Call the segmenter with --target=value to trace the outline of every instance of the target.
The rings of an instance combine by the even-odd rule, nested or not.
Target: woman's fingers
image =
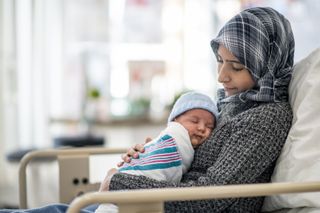
[[[134,151],[130,154],[133,154],[130,156],[133,156],[135,158],[139,156],[138,155],[135,157],[134,154],[138,154],[139,153],[137,152],[143,153],[145,151],[144,148],[144,144],[136,144],[133,148]]]
[[[120,161],[122,162],[117,163],[117,167],[121,167],[124,163],[124,161]]]
[[[153,140],[152,139],[151,137],[147,137],[145,141],[145,143],[147,143]]]
[[[130,156],[128,151],[127,153],[123,154],[122,154],[121,158],[124,162],[129,163],[131,160],[131,154]]]
[[[134,146],[129,149],[128,150],[126,154],[127,155],[122,156],[125,158],[129,158],[133,157],[131,158],[136,158],[138,157],[138,153],[136,152],[139,152],[139,148],[137,148],[138,146],[136,145]]]
[[[122,160],[124,160],[120,162],[116,165],[119,167],[123,166],[124,163],[129,163],[131,161],[131,157],[129,156],[128,156],[127,152],[126,154],[122,154],[121,157]]]
[[[129,163],[131,160],[131,158],[137,158],[139,157],[139,153],[143,153],[145,151],[144,148],[144,144],[137,144],[127,150],[127,153],[121,155],[121,159],[124,161],[118,163],[117,166],[120,167],[125,163]],[[151,139],[152,138],[148,138],[150,139],[149,141],[147,137],[146,142],[146,143],[150,141]]]

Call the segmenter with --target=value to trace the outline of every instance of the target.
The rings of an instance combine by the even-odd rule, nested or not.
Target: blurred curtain
[[[2,170],[5,161],[4,157],[6,153],[19,149],[46,147],[51,146],[49,131],[49,106],[50,90],[59,79],[59,75],[62,71],[62,43],[61,0],[0,0],[0,11],[0,46],[1,50],[0,59],[1,72],[0,77],[0,138],[1,166],[0,173],[5,174]],[[60,91],[58,87],[55,91]]]
[[[15,65],[16,61],[15,38],[14,11],[15,2],[10,0],[1,0],[0,3],[0,172],[1,176],[0,181],[0,206],[10,203],[10,199],[15,199],[13,197],[7,196],[9,191],[17,191],[13,186],[17,184],[15,179],[15,183],[13,183],[10,173],[7,164],[5,153],[8,151],[9,147],[13,147],[12,144],[16,144],[17,138],[16,131],[12,129],[17,127],[16,116],[17,113],[16,108],[16,80],[15,82],[16,69]]]
[[[14,1],[8,0],[2,0],[0,3],[0,157],[1,155],[0,164],[0,173],[2,174],[2,178],[0,180],[0,186],[5,184],[7,179],[7,174],[4,170],[5,166],[5,153],[8,147],[12,143],[16,143],[16,134],[9,134],[16,132],[10,129],[16,127],[16,116],[15,94],[16,94],[15,87],[15,83],[13,79],[15,78],[15,65],[16,57],[15,46],[15,42],[14,13]]]
[[[62,12],[60,0],[16,0],[16,15],[15,17],[16,29],[17,73],[16,83],[17,87],[17,129],[18,133],[17,144],[20,147],[45,147],[50,146],[49,131],[49,109],[50,92],[54,82],[59,81],[56,76],[62,72],[62,32],[61,14]],[[57,84],[57,90],[60,91]]]
[[[7,161],[6,154],[18,150],[29,148],[34,148],[51,147],[51,142],[49,131],[49,124],[50,98],[56,94],[49,91],[56,87],[55,92],[62,92],[56,82],[59,82],[59,75],[62,71],[62,11],[62,0],[1,0],[0,3],[0,159],[0,172],[1,176],[0,181],[0,204],[17,202],[17,167],[13,164]]]
[[[61,0],[2,0],[3,10],[3,17],[1,27],[3,33],[2,46],[3,51],[2,58],[3,61],[1,79],[3,83],[1,91],[3,103],[3,107],[2,111],[4,116],[3,122],[3,142],[4,150],[9,151],[20,148],[42,147],[46,147],[50,146],[49,131],[49,110],[50,90],[62,69],[62,47],[61,30],[62,32],[61,13]],[[57,73],[54,77],[51,73]]]

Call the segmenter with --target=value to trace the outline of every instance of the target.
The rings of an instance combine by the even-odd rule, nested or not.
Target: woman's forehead
[[[221,56],[223,59],[237,62],[240,62],[237,57],[234,56],[232,52],[227,49],[224,45],[220,44],[219,43],[219,47],[217,52],[219,56]]]

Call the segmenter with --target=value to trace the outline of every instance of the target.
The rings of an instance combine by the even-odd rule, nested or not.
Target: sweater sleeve
[[[284,143],[291,124],[291,114],[280,108],[261,107],[253,112],[243,114],[216,131],[197,153],[195,157],[195,161],[192,166],[190,174],[198,174],[197,178],[185,178],[184,181],[178,184],[174,184],[162,181],[156,181],[145,177],[122,174],[115,174],[111,180],[110,190],[151,188],[174,187],[202,186],[215,185],[254,183],[261,182],[261,177],[268,169],[273,168],[274,163],[278,156]],[[216,200],[186,201],[170,202],[166,203],[166,211],[169,212],[200,212],[210,209],[219,212],[224,210],[234,203],[238,199],[220,199]],[[217,144],[222,144],[218,153],[215,159],[210,160],[210,154],[212,155]],[[269,181],[272,169],[267,178],[262,180]],[[200,170],[204,163],[205,167],[203,172]],[[199,164],[198,169],[196,164]]]

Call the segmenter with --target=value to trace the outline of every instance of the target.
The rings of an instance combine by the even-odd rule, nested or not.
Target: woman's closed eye
[[[243,65],[239,62],[228,62],[231,64],[232,68],[233,69],[237,71],[240,71],[245,69],[245,66]]]
[[[238,61],[232,60],[226,60],[224,61],[221,56],[218,55],[217,58],[217,63],[221,64],[220,65],[224,63],[226,63],[230,65],[231,69],[233,69],[235,71],[240,71],[246,69],[246,67]]]

